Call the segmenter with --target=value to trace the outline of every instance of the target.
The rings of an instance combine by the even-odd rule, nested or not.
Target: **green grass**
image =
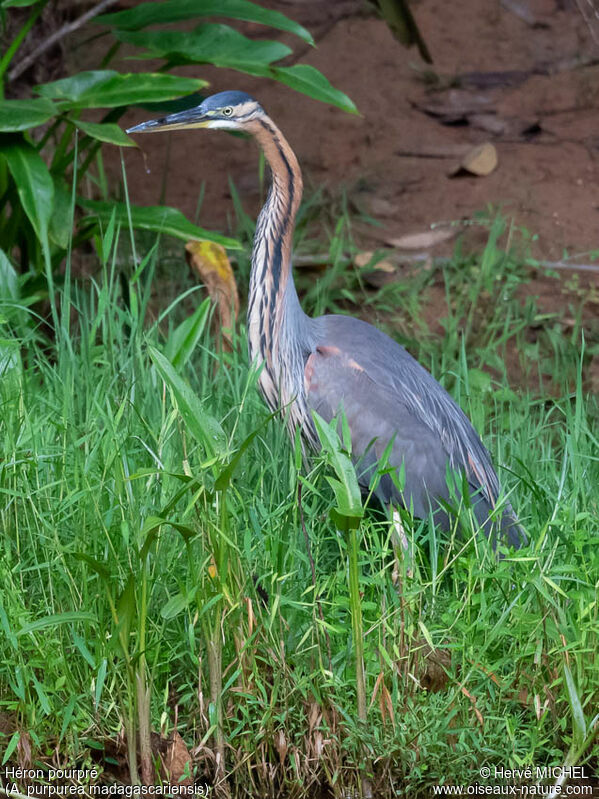
[[[112,769],[110,742],[129,730],[129,768],[140,775],[150,728],[167,736],[176,725],[193,755],[199,782],[227,774],[234,795],[317,795],[319,785],[342,797],[368,776],[378,796],[428,796],[435,782],[475,783],[481,765],[596,763],[591,724],[598,704],[599,462],[597,399],[585,393],[586,366],[599,341],[592,328],[583,340],[580,318],[569,335],[517,293],[527,274],[517,258],[501,250],[502,224],[497,222],[480,257],[459,255],[438,275],[416,275],[375,295],[365,290],[359,273],[336,261],[323,287],[307,297],[308,310],[360,307],[395,333],[455,396],[483,435],[532,543],[527,549],[498,561],[480,539],[442,535],[424,523],[414,523],[416,550],[413,579],[397,571],[388,524],[369,510],[359,528],[359,569],[368,721],[358,721],[346,544],[328,515],[335,504],[327,459],[316,459],[308,474],[278,419],[269,419],[247,362],[245,332],[237,334],[232,353],[216,354],[203,311],[181,327],[201,298],[192,292],[150,315],[158,255],[153,250],[131,284],[128,307],[123,300],[115,259],[117,234],[110,227],[104,237],[105,264],[96,281],[83,284],[67,279],[57,298],[62,327],[52,343],[43,336],[36,316],[15,298],[0,305],[0,546],[0,704],[5,762],[21,762],[28,741],[35,764],[56,755],[65,764],[99,762]],[[427,289],[435,280],[444,282],[449,310],[439,337],[421,321]],[[347,247],[347,224],[342,220],[330,234],[333,257]],[[509,385],[506,358],[517,364],[523,385]],[[302,525],[310,541],[317,579],[314,586]],[[131,744],[138,730],[142,751]]]

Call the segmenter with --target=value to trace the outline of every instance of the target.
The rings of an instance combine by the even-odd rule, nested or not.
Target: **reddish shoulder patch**
[[[307,360],[304,371],[304,384],[305,392],[308,393],[312,387],[312,383],[314,368],[314,364],[317,352],[312,352]]]
[[[316,352],[326,357],[337,356],[341,355],[341,351],[338,347],[331,345],[321,345],[316,348]]]

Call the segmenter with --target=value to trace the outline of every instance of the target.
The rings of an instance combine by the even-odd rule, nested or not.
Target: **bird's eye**
[[[223,108],[222,113],[223,115],[229,117],[233,114],[233,108],[230,106]]]

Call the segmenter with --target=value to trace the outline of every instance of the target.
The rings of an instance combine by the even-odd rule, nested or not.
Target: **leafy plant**
[[[149,26],[164,25],[190,19],[214,16],[250,21],[293,34],[312,45],[313,41],[307,30],[278,12],[264,9],[248,0],[182,2],[170,0],[141,4],[135,8],[99,17],[96,22],[104,27],[110,39],[102,69],[88,71],[33,87],[35,97],[27,99],[1,99],[11,89],[11,75],[19,74],[19,66],[9,70],[47,0],[3,0],[2,12],[10,15],[13,6],[29,7],[29,15],[0,60],[0,247],[14,262],[20,262],[21,272],[45,273],[45,281],[57,322],[53,299],[53,281],[69,247],[80,245],[94,237],[100,224],[106,224],[116,208],[116,219],[135,228],[165,233],[187,240],[191,238],[208,239],[229,247],[237,247],[237,242],[192,224],[176,209],[161,207],[138,207],[112,201],[104,184],[101,150],[104,145],[133,147],[137,146],[116,124],[127,108],[136,105],[173,110],[198,103],[207,81],[168,74],[171,69],[182,64],[211,64],[277,80],[316,99],[332,103],[348,111],[356,111],[352,102],[335,88],[314,68],[303,64],[285,68],[275,64],[292,52],[288,46],[275,41],[250,39],[228,25],[204,22],[192,31],[146,30]],[[124,42],[137,48],[137,59],[160,57],[165,63],[155,72],[125,73],[106,68]],[[84,184],[91,181],[102,196],[100,200],[84,196]],[[104,111],[101,121],[85,118],[88,111]],[[75,219],[78,229],[71,242],[71,233]],[[184,94],[187,98],[172,104]]]

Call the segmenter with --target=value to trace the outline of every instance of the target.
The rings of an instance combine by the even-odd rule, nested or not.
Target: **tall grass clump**
[[[441,337],[427,336],[411,348],[453,392],[483,435],[501,469],[501,480],[529,535],[530,546],[499,559],[478,536],[442,535],[425,521],[408,526],[414,552],[409,574],[397,558],[388,521],[374,509],[342,504],[337,486],[347,464],[347,441],[332,438],[309,468],[303,467],[301,446],[289,444],[281,421],[268,415],[256,390],[256,374],[247,363],[245,333],[234,334],[232,351],[216,354],[209,332],[210,309],[192,286],[156,313],[152,292],[160,251],[153,247],[122,289],[116,256],[120,233],[112,218],[99,243],[103,269],[86,285],[67,277],[58,292],[59,330],[48,341],[15,282],[4,288],[0,308],[0,519],[3,555],[0,559],[0,727],[4,763],[98,763],[103,781],[155,782],[164,777],[157,742],[183,736],[193,778],[234,796],[285,795],[429,795],[433,784],[475,782],[481,765],[596,763],[598,530],[597,401],[585,391],[586,344],[581,331],[566,342],[542,330],[532,344],[526,334],[537,310],[517,299],[523,273],[493,234],[482,258],[457,257],[442,273],[451,302]],[[419,279],[380,301],[403,309],[407,343],[426,289]],[[528,388],[513,390],[504,365],[508,350],[517,354]],[[547,363],[556,392],[547,391]],[[465,317],[467,339],[458,332]]]

